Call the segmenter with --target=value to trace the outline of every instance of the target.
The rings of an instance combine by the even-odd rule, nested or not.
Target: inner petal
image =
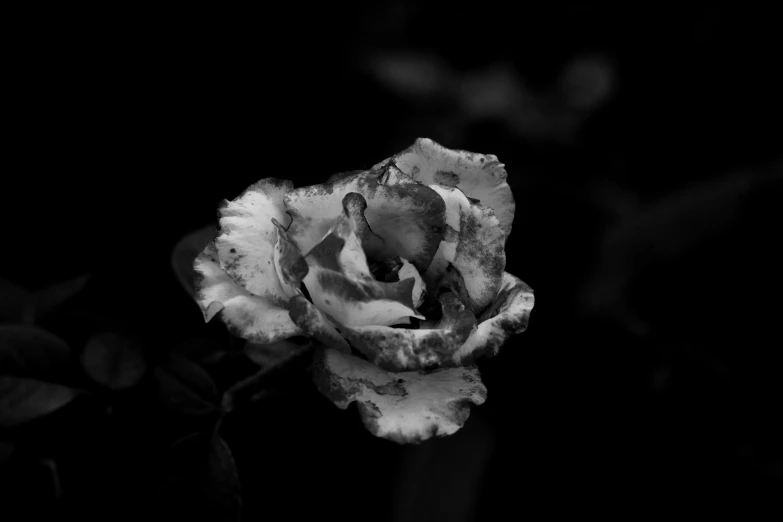
[[[408,260],[422,273],[428,267],[443,236],[445,220],[445,204],[437,192],[405,175],[393,166],[386,166],[377,170],[360,172],[337,178],[325,184],[297,189],[285,195],[285,205],[292,218],[289,233],[302,252],[308,252],[319,243],[342,213],[341,202],[348,193],[359,193],[366,202],[366,221],[375,237],[365,238],[363,228],[357,225],[358,235],[362,240],[368,239],[365,249],[371,258],[400,256]]]
[[[388,325],[404,322],[410,317],[424,318],[415,309],[413,294],[417,282],[415,277],[410,277],[394,282],[381,282],[373,279],[359,235],[372,238],[372,233],[362,215],[367,203],[359,193],[348,193],[343,200],[343,212],[334,222],[326,236],[305,257],[309,269],[304,281],[315,306],[338,322],[347,326]]]
[[[445,292],[438,297],[438,312],[429,320],[421,322],[419,329],[404,329],[373,325],[369,326],[345,328],[343,333],[353,346],[371,362],[386,371],[406,371],[437,367],[454,366],[453,357],[476,327],[477,323],[475,315],[451,292]]]

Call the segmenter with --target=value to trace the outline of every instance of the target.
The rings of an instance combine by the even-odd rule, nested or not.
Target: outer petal
[[[443,234],[445,205],[440,197],[432,189],[413,180],[392,167],[346,175],[324,184],[301,188],[286,194],[285,205],[293,218],[289,233],[302,252],[308,252],[319,243],[342,212],[342,199],[350,192],[360,193],[367,201],[366,218],[373,232],[383,240],[385,247],[384,257],[400,256],[409,260],[422,272],[426,269],[437,249]]]
[[[367,361],[329,349],[317,351],[314,363],[314,377],[321,393],[334,402],[339,408],[346,409],[351,402],[356,401],[366,427],[375,435],[400,443],[418,443],[435,435],[442,436],[453,434],[464,424],[470,413],[469,403],[480,405],[486,400],[487,392],[481,381],[478,369],[465,367],[442,369],[430,373],[414,372],[391,373],[382,370]]]
[[[272,178],[266,178],[252,185],[233,201],[224,201],[219,211],[219,234],[215,242],[221,267],[237,284],[256,296],[263,296],[280,306],[296,293],[278,278],[279,268],[275,266],[275,250],[278,240],[277,228],[272,219],[286,226],[289,220],[283,202],[283,197],[294,188],[290,181],[283,181]]]
[[[194,269],[196,274],[195,289],[196,300],[201,308],[206,321],[210,321],[216,314],[221,313],[221,318],[235,335],[256,343],[269,344],[296,335],[303,335],[302,331],[291,319],[286,308],[274,304],[265,297],[253,295],[244,288],[238,285],[221,269],[214,244],[210,243],[194,262]]]
[[[507,174],[502,164],[495,155],[474,153],[461,150],[452,150],[444,147],[427,138],[418,138],[412,146],[373,167],[376,169],[392,160],[399,169],[426,185],[440,185],[459,188],[470,198],[478,199],[483,205],[493,209],[507,238],[511,232],[515,209],[515,202],[510,188],[507,182]]]
[[[434,185],[432,188],[441,195],[447,205],[446,222],[446,233],[432,262],[427,271],[423,276],[429,290],[433,291],[440,286],[446,286],[455,291],[474,313],[479,313],[494,300],[501,285],[506,258],[504,249],[505,237],[497,219],[490,208],[470,201],[459,189]]]
[[[504,273],[502,287],[494,303],[480,315],[478,328],[470,334],[467,340],[453,356],[452,360],[456,364],[471,363],[474,358],[484,355],[496,355],[504,342],[513,335],[524,331],[527,327],[531,311],[534,305],[534,297],[533,290],[526,284],[516,277],[508,273]]]
[[[344,213],[336,218],[327,236],[305,256],[309,269],[304,281],[316,308],[333,317],[342,324],[350,326],[361,326],[373,324],[389,325],[398,323],[400,318],[413,316],[423,319],[416,311],[412,299],[416,280],[412,277],[395,283],[382,283],[373,279],[357,231],[360,225],[359,214],[365,200],[357,193],[349,193],[343,200]]]
[[[463,305],[454,293],[448,292],[441,295],[439,299],[442,309],[442,318],[434,324],[422,323],[422,329],[393,328],[386,326],[341,327],[343,333],[353,346],[380,368],[390,371],[406,371],[454,365],[454,355],[476,327],[476,319],[472,312]]]

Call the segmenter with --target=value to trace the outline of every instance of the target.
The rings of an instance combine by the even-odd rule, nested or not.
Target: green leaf
[[[147,366],[142,347],[139,342],[116,333],[101,333],[92,337],[86,346],[82,354],[81,361],[85,372],[95,381],[113,390],[120,390],[129,388],[135,385],[142,379],[146,372]]]
[[[32,323],[34,319],[35,307],[35,301],[33,295],[26,290],[0,277],[0,322],[13,322]]]
[[[38,379],[46,381],[61,382],[65,380],[69,369],[69,349],[64,340],[37,326],[25,324],[13,324],[11,325],[0,325],[0,374],[13,376]]]
[[[194,296],[194,278],[195,274],[193,266],[195,259],[204,249],[209,242],[215,239],[217,235],[217,227],[213,224],[190,233],[183,237],[175,246],[172,252],[171,259],[172,268],[177,278],[190,296]]]
[[[71,402],[79,392],[73,388],[34,379],[30,379],[8,376],[0,376],[0,427],[13,427],[46,415],[55,411]]]
[[[183,357],[175,357],[156,369],[154,374],[158,387],[160,400],[163,406],[172,411],[187,415],[204,415],[216,411],[219,400],[219,396],[216,385],[208,373],[199,365]]]
[[[60,306],[83,290],[90,277],[89,275],[83,275],[63,282],[57,283],[35,293],[35,319],[39,320],[55,309]]]

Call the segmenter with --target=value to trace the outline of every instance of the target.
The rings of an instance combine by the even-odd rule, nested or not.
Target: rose
[[[474,361],[477,356],[495,355],[508,337],[525,329],[534,302],[531,288],[506,271],[504,245],[511,231],[515,205],[504,168],[496,156],[449,150],[427,139],[418,139],[411,147],[367,170],[334,175],[324,184],[294,189],[292,182],[266,178],[254,184],[233,201],[224,201],[220,208],[218,237],[205,248],[194,262],[196,298],[207,322],[217,315],[234,334],[254,343],[271,344],[293,336],[310,336],[319,346],[315,356],[314,377],[320,391],[342,409],[356,401],[366,426],[376,435],[400,442],[415,442],[437,435],[453,434],[468,419],[470,403],[483,404],[487,394]]]

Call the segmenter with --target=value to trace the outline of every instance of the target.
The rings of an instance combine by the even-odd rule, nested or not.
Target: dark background
[[[264,176],[292,179],[297,186],[319,183],[335,172],[369,167],[425,136],[452,148],[496,154],[505,165],[518,207],[507,249],[507,269],[535,289],[536,302],[528,331],[510,340],[497,358],[479,364],[490,396],[455,436],[405,447],[369,435],[353,405],[346,413],[332,406],[306,379],[285,394],[254,403],[224,419],[220,432],[233,451],[243,490],[245,520],[276,520],[314,516],[403,521],[478,520],[546,515],[638,515],[756,509],[779,497],[783,479],[780,307],[779,201],[782,194],[778,20],[745,7],[616,9],[590,2],[504,7],[499,3],[366,2],[319,7],[295,4],[231,13],[191,7],[175,12],[40,10],[10,16],[13,36],[4,53],[5,164],[2,177],[3,249],[1,276],[32,291],[83,273],[92,274],[83,299],[143,340],[152,354],[205,330],[201,316],[171,271],[170,253],[180,237],[215,220],[217,204]],[[70,405],[45,433],[30,427],[29,446],[59,458],[63,496],[52,504],[54,512],[104,520],[156,513],[158,503],[145,487],[163,472],[145,462],[146,440],[167,440],[171,429],[128,399],[133,421],[118,427],[96,419],[89,404]],[[79,350],[92,328],[61,320],[50,328]],[[13,480],[19,496],[37,507],[36,479]]]

